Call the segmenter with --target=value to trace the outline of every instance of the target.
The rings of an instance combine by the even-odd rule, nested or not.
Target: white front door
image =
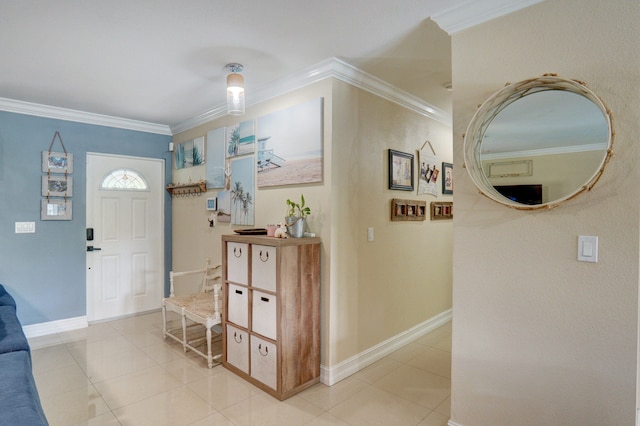
[[[163,204],[164,160],[87,153],[86,228],[93,228],[93,240],[86,242],[88,249],[86,254],[87,272],[87,321],[96,321],[139,313],[160,308],[164,286],[164,208]],[[139,185],[131,184],[136,179]]]

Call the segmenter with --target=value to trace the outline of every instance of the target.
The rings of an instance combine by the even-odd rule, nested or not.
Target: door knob
[[[93,246],[87,246],[87,252],[100,251],[101,249],[102,248],[98,248]]]

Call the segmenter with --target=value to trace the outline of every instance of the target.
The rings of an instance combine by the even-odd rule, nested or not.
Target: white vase
[[[295,238],[301,238],[304,236],[305,224],[306,219],[302,217],[285,217],[285,221],[287,228],[287,232],[290,237]]]

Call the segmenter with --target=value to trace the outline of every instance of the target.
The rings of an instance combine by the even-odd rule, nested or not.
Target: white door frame
[[[165,235],[164,231],[165,227],[165,219],[164,182],[166,181],[165,160],[161,158],[156,158],[91,152],[87,152],[86,155],[88,166],[90,157],[98,157],[121,158],[124,160],[137,160],[158,163],[160,170],[160,184],[157,189],[152,187],[149,191],[156,192],[160,200],[160,211],[156,213],[160,216],[159,232],[161,233],[159,240],[160,242],[159,275],[162,277],[160,285],[161,296],[164,296],[165,279]],[[87,318],[90,323],[92,321],[93,315],[90,311],[93,307],[91,298],[93,289],[88,288],[92,282],[89,276],[92,272],[92,260],[89,256],[85,256],[86,268],[86,280],[85,284],[86,292],[86,302]],[[91,227],[90,222],[95,218],[89,216],[89,211],[94,207],[88,205],[94,200],[89,191],[98,192],[97,187],[92,189],[88,183],[88,176],[87,176],[86,199],[86,212],[85,228]],[[86,241],[87,246],[94,245],[92,241]],[[160,307],[161,300],[158,300],[158,307]],[[131,315],[139,314],[143,312],[138,312]]]

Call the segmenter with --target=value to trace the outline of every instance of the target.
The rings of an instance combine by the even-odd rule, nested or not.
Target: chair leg
[[[207,351],[208,349],[207,355],[208,367],[211,368],[213,367],[213,363],[212,350],[211,345],[212,347],[212,335],[211,328],[207,327],[206,331],[207,345]]]
[[[167,340],[166,339],[167,332],[166,317],[166,307],[163,303],[162,308],[163,327],[163,339]]]
[[[182,316],[182,327],[183,337],[182,342],[183,346],[183,350],[186,354],[187,350],[187,321],[186,316],[183,311]]]

